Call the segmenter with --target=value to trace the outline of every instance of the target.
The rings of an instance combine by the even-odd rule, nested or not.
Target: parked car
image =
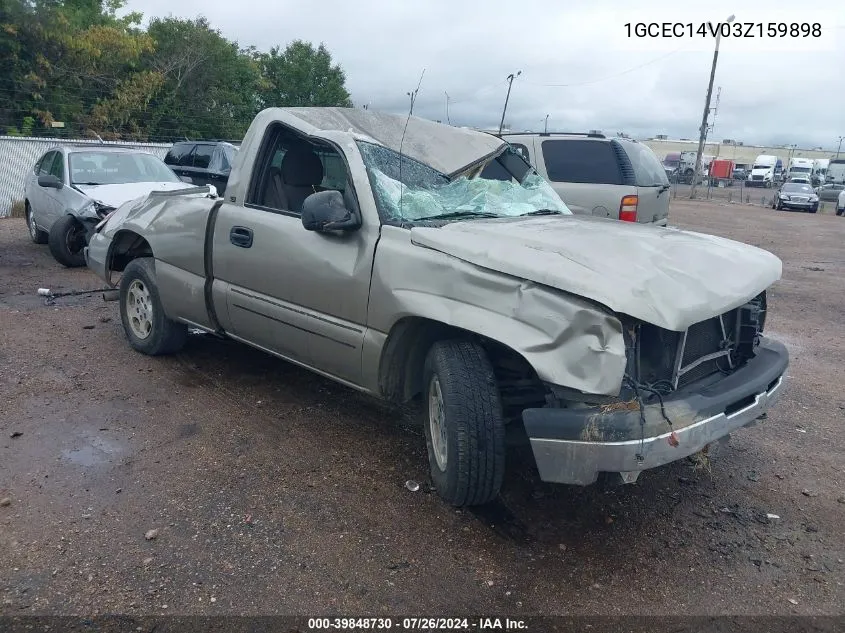
[[[608,138],[600,134],[568,134],[524,133],[501,135],[511,145],[517,147],[542,176],[547,179],[573,213],[611,218],[631,222],[666,224],[669,210],[670,184],[664,167],[649,147],[632,139]],[[491,174],[495,166],[490,165]]]
[[[120,148],[67,146],[52,148],[40,158],[27,178],[25,189],[25,212],[31,238],[37,244],[48,243],[51,253],[58,262],[69,267],[84,266],[83,249],[95,225],[111,211],[124,202],[146,194],[153,190],[174,190],[188,187],[157,157],[147,153]]]
[[[837,201],[836,210],[836,215],[841,216],[845,215],[845,189],[839,193]]]
[[[832,183],[828,184],[822,185],[815,189],[815,192],[821,201],[836,201],[843,190],[845,190],[845,184],[839,184]]]
[[[188,141],[175,143],[165,157],[164,162],[184,181],[198,186],[207,185],[214,185],[219,195],[224,195],[234,159],[238,149],[234,144],[227,142],[193,142]]]
[[[789,178],[788,183],[799,184],[803,184],[808,185],[812,187],[813,185],[811,178],[807,176],[794,176]]]
[[[819,197],[808,183],[789,182],[784,184],[773,198],[772,208],[779,210],[784,209],[788,209],[805,210],[811,213],[816,213],[819,205]]]
[[[732,173],[733,180],[744,180],[748,177],[748,172],[746,168],[740,167],[735,167]]]
[[[124,204],[97,230],[85,252],[89,267],[111,286],[119,273],[119,305],[124,331],[131,347],[149,356],[177,352],[186,341],[189,326],[247,343],[380,399],[401,403],[420,398],[431,477],[440,496],[454,506],[481,504],[496,498],[505,472],[505,428],[525,429],[542,480],[587,486],[605,472],[632,484],[641,471],[687,457],[761,417],[781,393],[789,354],[782,344],[764,337],[768,287],[781,276],[781,260],[766,251],[721,237],[573,214],[518,150],[496,136],[421,119],[349,108],[274,108],[261,111],[249,127],[224,200],[153,196]],[[495,178],[480,177],[492,162]],[[614,146],[596,139],[596,150]]]

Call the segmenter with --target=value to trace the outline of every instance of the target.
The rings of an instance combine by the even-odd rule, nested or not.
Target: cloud
[[[717,23],[736,10],[738,22],[766,22],[775,19],[800,23],[821,20],[824,38],[723,38],[714,86],[722,88],[713,136],[753,143],[794,143],[835,148],[838,136],[845,133],[842,104],[845,100],[845,81],[835,61],[845,59],[842,24],[836,24],[835,0],[816,2],[813,9],[785,0],[773,0],[763,9],[722,0],[681,5],[674,0],[611,1],[601,3],[574,0],[556,4],[538,0],[469,2],[434,0],[418,3],[377,0],[302,2],[287,0],[251,0],[247,3],[195,0],[130,0],[128,8],[152,16],[206,17],[230,39],[265,50],[298,38],[324,43],[342,66],[355,104],[392,112],[408,112],[408,92],[414,89],[424,68],[425,73],[414,114],[445,121],[448,92],[449,117],[454,124],[484,127],[498,127],[507,88],[506,75],[522,69],[513,86],[506,119],[514,130],[541,129],[547,113],[551,130],[574,131],[597,129],[645,137],[660,133],[675,137],[696,137],[701,122],[714,42],[712,37],[626,39],[625,22]]]

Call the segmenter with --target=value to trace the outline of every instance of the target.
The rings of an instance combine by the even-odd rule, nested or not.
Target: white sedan
[[[836,216],[841,216],[845,215],[845,188],[839,194],[837,202],[836,211]]]
[[[26,185],[25,212],[31,238],[37,244],[48,243],[52,254],[59,263],[69,267],[85,265],[83,250],[95,225],[112,210],[127,201],[146,195],[151,192],[189,188],[193,186],[180,180],[162,160],[148,153],[119,148],[95,147],[55,147],[46,152],[37,162],[28,177]]]

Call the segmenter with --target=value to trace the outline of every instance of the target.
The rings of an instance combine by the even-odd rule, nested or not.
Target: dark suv
[[[198,186],[210,184],[215,186],[220,197],[224,194],[233,162],[238,149],[234,144],[227,142],[203,141],[185,141],[174,144],[165,157],[164,161],[183,181],[192,183]]]

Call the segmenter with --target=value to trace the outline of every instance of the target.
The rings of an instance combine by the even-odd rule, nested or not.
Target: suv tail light
[[[637,217],[638,195],[629,195],[622,198],[619,211],[619,217],[620,221],[637,222]]]

